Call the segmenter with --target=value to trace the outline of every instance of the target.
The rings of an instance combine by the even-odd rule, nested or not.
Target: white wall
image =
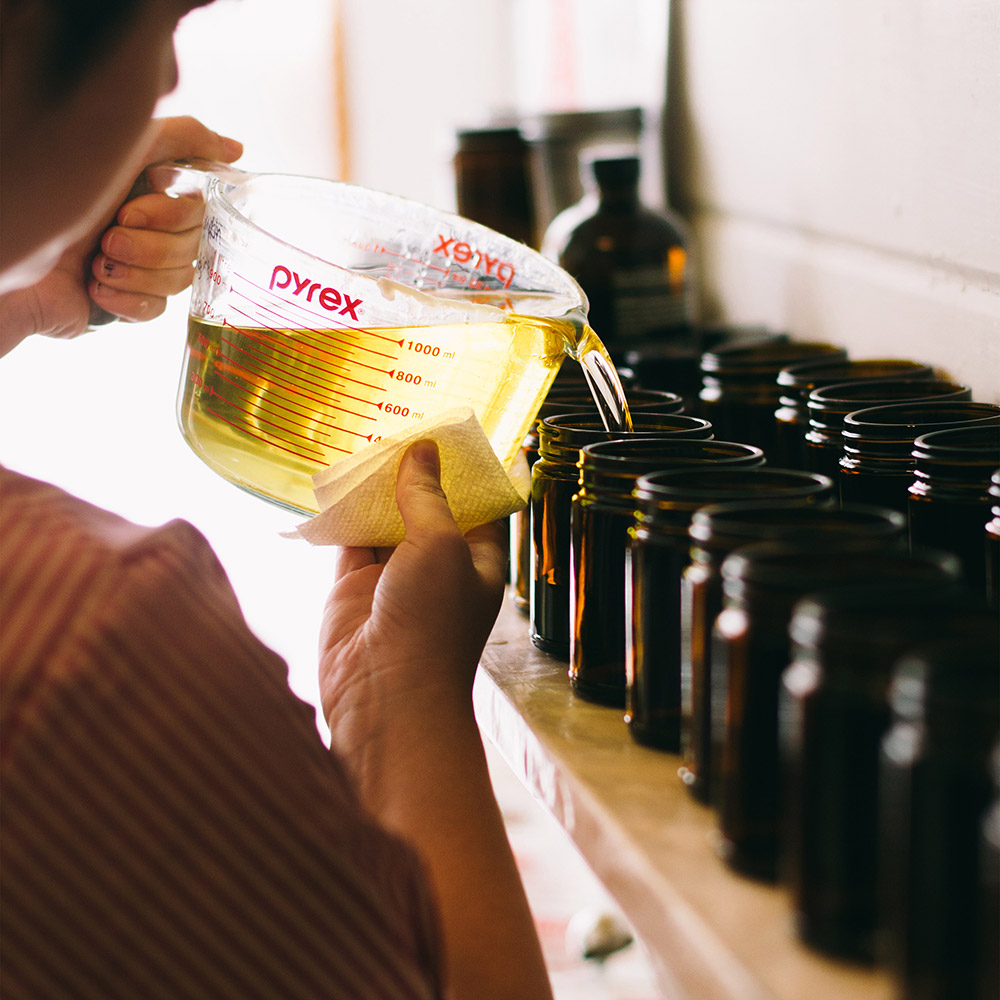
[[[755,0],[674,0],[670,104],[671,198],[695,224],[703,268],[705,309],[710,316],[771,323],[801,337],[828,338],[847,345],[855,357],[897,354],[929,361],[972,385],[977,399],[1000,401],[1000,5],[994,0]]]

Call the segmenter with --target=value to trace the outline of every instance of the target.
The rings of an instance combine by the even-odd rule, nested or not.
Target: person
[[[283,662],[250,633],[222,568],[202,536],[184,522],[141,528],[39,480],[0,468],[0,778],[2,785],[0,992],[8,1000],[78,998],[550,998],[542,954],[490,782],[470,697],[476,665],[502,599],[504,552],[498,524],[460,534],[441,491],[436,446],[421,441],[403,457],[396,490],[407,538],[394,550],[342,550],[320,630],[320,699],[332,736],[329,750],[317,732],[312,708],[291,695]],[[155,103],[177,80],[172,38],[178,19],[197,4],[180,0],[0,0],[0,186],[0,334],[4,353],[32,334],[68,338],[85,333],[93,305],[129,321],[151,319],[190,281],[203,205],[195,198],[126,194],[142,166],[177,156],[237,160],[241,146],[189,118],[153,120]]]

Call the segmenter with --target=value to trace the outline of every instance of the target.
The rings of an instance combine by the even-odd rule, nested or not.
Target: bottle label
[[[613,291],[615,328],[621,340],[638,339],[657,332],[686,325],[689,319],[687,297],[684,283],[665,282],[663,270],[656,268],[646,268],[627,271],[617,271],[613,277]]]

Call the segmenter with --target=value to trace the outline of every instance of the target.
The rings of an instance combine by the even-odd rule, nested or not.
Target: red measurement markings
[[[366,364],[354,358],[348,358],[298,337],[304,333],[322,334],[320,331],[307,328],[290,331],[286,328],[278,328],[267,326],[254,327],[250,329],[237,328],[224,320],[224,325],[239,329],[252,339],[265,339],[264,330],[273,335],[267,342],[272,345],[284,345],[289,342],[291,331],[297,335],[296,343],[301,350],[280,350],[275,346],[273,352],[293,357],[311,351],[315,356],[339,361],[351,366],[363,368],[382,374],[388,374],[387,370]],[[259,318],[235,307],[234,310],[251,322],[262,323]],[[372,352],[393,361],[399,360],[396,356],[385,355],[380,352]]]
[[[256,400],[249,400],[249,407],[242,407],[230,396],[224,396],[209,387],[209,394],[225,401],[231,409],[244,414],[253,423],[241,425],[232,421],[224,421],[231,426],[244,431],[257,439],[272,443],[276,440],[297,448],[301,448],[297,441],[303,441],[311,445],[319,445],[329,450],[334,446],[322,445],[310,435],[296,432],[295,428],[266,419],[261,414],[261,408]],[[366,434],[327,424],[339,432],[359,437],[370,442],[374,432]],[[313,457],[319,460],[323,458],[323,453],[296,451],[300,457]],[[274,429],[262,432],[267,435],[263,437],[248,429],[259,425]],[[290,434],[292,439],[281,434]],[[224,418],[212,411],[214,415]]]
[[[361,414],[332,404],[328,396],[315,396],[303,391],[302,387],[292,383],[284,382],[279,379],[259,374],[243,367],[231,358],[226,363],[215,361],[215,370],[220,379],[225,379],[224,371],[231,371],[252,386],[264,393],[270,387],[284,392],[290,396],[308,400],[321,406],[363,419],[375,420],[374,416]],[[380,404],[372,404],[380,408]]]
[[[297,371],[289,371],[262,358],[220,334],[220,341],[249,359],[246,364],[261,377],[276,382],[276,375],[296,378],[298,382],[284,384],[293,391],[301,390],[300,382],[312,386],[315,390],[323,393],[323,397],[315,401],[322,402],[328,400],[331,394],[337,394],[342,385],[311,379]],[[363,387],[384,392],[385,388],[360,381],[345,375],[337,375],[336,377]],[[225,320],[222,325],[242,334],[257,343],[247,330],[232,325]],[[376,405],[372,400],[360,400]],[[230,363],[235,359],[229,358]]]
[[[321,370],[326,371],[334,377],[353,384],[359,386],[377,391],[385,391],[384,387],[368,383],[341,372],[334,373],[319,366]],[[255,343],[260,343],[264,338],[259,336],[260,332],[258,328],[249,329],[236,326],[223,319],[223,326],[233,330],[243,335]],[[333,385],[318,383],[309,379],[299,371],[289,371],[276,366],[276,369],[287,375],[293,375],[305,382],[310,382],[325,391],[336,392],[337,388],[343,388],[342,384]],[[219,337],[222,341],[228,344],[236,350],[240,350],[259,363],[264,364],[264,360],[226,339]],[[387,375],[391,378],[396,370],[387,371],[376,369],[371,369]],[[284,343],[287,338],[283,336],[279,343]],[[280,334],[280,331],[272,331]]]
[[[290,302],[276,295],[269,289],[254,282],[240,274],[233,274],[234,282],[231,286],[232,291],[246,299],[257,309],[262,308],[261,298],[250,295],[235,287],[235,283],[237,279],[262,294],[282,305],[292,305],[302,314],[322,321],[320,327],[329,327],[331,323],[346,331],[401,345],[403,340],[382,334],[366,326],[355,326],[341,322],[332,316],[309,309],[296,302]],[[273,309],[269,310],[280,318],[283,317]],[[295,320],[290,320],[290,325],[297,325]]]
[[[285,447],[277,443],[271,435],[264,435],[255,433],[244,424],[235,422],[227,419],[211,408],[205,406],[205,411],[220,421],[232,427],[236,430],[269,446],[293,455],[299,458],[309,461],[323,462],[325,458],[324,454],[312,452],[307,453],[292,447]],[[330,450],[345,450],[331,448]],[[285,440],[286,444],[292,444]],[[279,438],[283,442],[285,439]]]
[[[290,406],[283,405],[270,398],[247,396],[254,389],[248,389],[227,376],[217,368],[215,373],[219,379],[234,388],[247,403],[252,402],[269,412],[273,410],[282,411],[290,415],[289,419],[294,420],[299,427],[303,419],[314,425],[327,427],[336,432],[352,434],[357,436],[370,438],[372,434],[366,435],[360,432],[350,431],[331,421],[320,419],[315,410],[298,410]],[[373,416],[359,414],[341,407],[328,406],[327,409],[337,410],[360,419],[375,420]],[[209,387],[211,394],[223,399],[228,398]],[[262,393],[266,393],[264,387],[251,384]]]

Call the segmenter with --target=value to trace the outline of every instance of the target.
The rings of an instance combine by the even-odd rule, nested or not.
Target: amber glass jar
[[[980,831],[992,798],[991,752],[1000,730],[1000,630],[994,628],[988,638],[946,640],[913,649],[897,663],[889,694],[893,723],[882,743],[880,799],[882,951],[896,981],[900,996],[909,1000],[949,1000],[954,997],[974,997],[980,960],[979,943]]]
[[[986,591],[989,606],[995,610],[1000,608],[1000,468],[991,477],[989,492],[991,499],[991,516],[984,527],[987,572]]]
[[[834,509],[829,504],[830,492],[808,504],[800,500],[750,500],[704,506],[693,514],[689,533],[691,541],[690,560],[681,579],[682,778],[698,800],[720,805],[719,775],[724,735],[726,677],[713,661],[712,628],[723,607],[722,563],[729,554],[742,546],[766,540],[828,539],[842,549],[872,546],[906,548],[905,519],[893,510],[857,505]]]
[[[742,343],[726,344],[704,353],[701,360],[702,384],[700,395],[701,414],[712,421],[718,438],[749,443],[762,448],[772,465],[770,454],[776,443],[774,413],[779,401],[778,373],[793,362],[813,358],[846,359],[846,351],[827,343],[789,340],[785,342]]]
[[[909,400],[971,400],[971,388],[949,380],[916,378],[857,381],[828,385],[810,392],[806,403],[809,416],[809,427],[804,436],[804,467],[830,476],[836,480],[839,474],[839,464],[842,453],[842,433],[844,420],[848,414],[857,410]]]
[[[629,531],[629,546],[626,556],[626,721],[634,738],[640,743],[677,753],[681,747],[683,634],[681,622],[681,579],[689,561],[691,517],[699,507],[729,499],[786,497],[802,504],[823,504],[832,496],[833,484],[828,478],[806,472],[760,468],[697,467],[690,469],[655,472],[639,478],[633,491],[635,521]]]
[[[593,396],[584,383],[577,386],[564,385],[551,388],[542,404],[533,426],[522,445],[522,453],[530,470],[538,459],[539,437],[539,425],[547,417],[559,414],[579,414],[587,417],[598,416]],[[529,611],[530,601],[531,547],[530,504],[510,517],[510,575],[514,602],[523,611]],[[664,391],[642,391],[630,389],[627,394],[630,412],[654,412],[664,414],[679,413],[683,408],[683,399],[676,393]]]
[[[918,362],[904,359],[831,360],[824,358],[799,362],[781,370],[777,377],[779,403],[775,413],[775,446],[767,459],[773,464],[791,468],[804,468],[805,448],[804,436],[808,428],[808,396],[812,391],[829,385],[851,381],[865,381],[895,379],[930,379],[935,375],[931,368]]]
[[[961,561],[964,576],[970,587],[985,596],[987,592],[987,568],[983,542],[983,527],[991,512],[990,480],[1000,456],[1000,418],[995,422],[985,421],[969,426],[935,431],[915,438],[912,453],[914,469],[908,492],[909,531],[912,544],[946,549],[955,553]]]
[[[1000,950],[995,946],[1000,937],[1000,741],[992,753],[992,769],[994,788],[992,803],[982,824],[979,851],[979,871],[980,875],[979,896],[979,922],[977,936],[979,951],[979,965],[975,996],[976,1000],[993,1000],[1000,995]]]
[[[858,410],[845,416],[843,428],[843,453],[840,463],[839,485],[841,501],[879,504],[908,514],[909,488],[914,479],[913,445],[916,437],[935,431],[984,422],[997,423],[1000,419],[1000,405],[967,401],[917,401]]]
[[[543,420],[539,430],[539,458],[532,468],[531,494],[529,504],[532,542],[529,599],[530,631],[532,642],[545,652],[568,660],[570,652],[571,530],[572,499],[579,487],[579,461],[581,448],[591,443],[622,438],[622,432],[608,432],[598,417],[586,417],[575,414],[558,414]],[[709,421],[680,414],[660,414],[637,411],[633,416],[633,433],[624,437],[673,437],[706,440],[713,436]]]
[[[639,477],[654,471],[703,466],[754,466],[764,464],[761,450],[741,443],[663,438],[634,438],[586,445],[580,452],[580,487],[572,502],[571,533],[571,559],[573,582],[570,592],[570,680],[575,691],[588,699],[624,708],[626,698],[625,635],[625,562],[634,515],[633,490]]]
[[[453,159],[458,213],[530,246],[538,247],[538,234],[536,230],[534,200],[531,182],[530,150],[527,142],[517,127],[497,124],[489,127],[460,130],[457,134],[457,147]]]
[[[794,660],[785,675],[781,719],[789,805],[788,876],[798,932],[803,940],[824,953],[869,962],[876,956],[879,921],[879,750],[890,721],[888,691],[893,665],[907,650],[923,642],[972,634],[984,625],[984,611],[967,590],[958,585],[959,567],[953,556],[941,556],[950,562],[952,580],[915,579],[904,585],[864,584],[806,598],[795,609],[790,627]]]
[[[888,581],[910,574],[936,575],[941,572],[938,557],[914,561],[907,553],[886,547],[851,551],[832,537],[818,537],[808,541],[756,543],[737,550],[722,563],[724,607],[715,624],[713,657],[726,681],[719,786],[720,854],[734,870],[770,882],[777,878],[781,841],[782,795],[778,737],[778,708],[782,674],[790,661],[788,629],[794,605],[809,592],[853,585],[859,579]]]

